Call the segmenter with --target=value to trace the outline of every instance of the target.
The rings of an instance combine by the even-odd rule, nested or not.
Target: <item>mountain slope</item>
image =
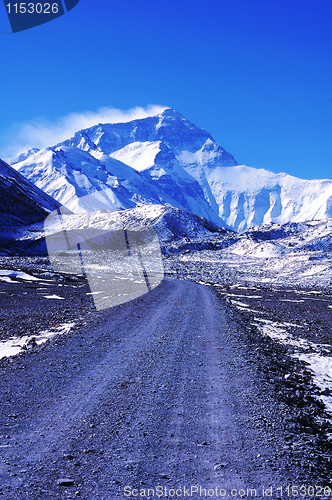
[[[102,161],[93,157],[88,153],[75,148],[63,147],[61,148],[49,148],[41,150],[31,155],[25,160],[13,166],[28,179],[41,189],[70,209],[78,213],[103,208],[114,210],[134,207],[138,201],[143,202],[150,199],[152,195],[141,176],[128,166],[108,157],[102,158]],[[86,195],[90,195],[88,207],[84,203],[87,199]]]
[[[211,241],[222,241],[227,240],[234,241],[238,239],[237,234],[232,231],[217,226],[206,219],[180,209],[168,206],[156,204],[157,205],[143,205],[130,209],[114,212],[102,209],[91,213],[69,214],[63,214],[61,220],[61,226],[56,217],[56,223],[51,224],[45,228],[47,234],[61,230],[101,230],[106,232],[116,230],[121,230],[125,228],[140,227],[150,227],[154,229],[158,235],[160,243],[164,248],[174,244],[178,248],[188,243],[200,245],[202,242]]]
[[[323,220],[316,220],[298,223],[270,224],[262,225],[253,227],[243,232],[240,236],[247,238],[253,242],[259,244],[267,241],[282,249],[284,253],[302,253],[311,257],[312,252],[319,252],[323,259],[324,253],[332,254],[332,219],[327,219]]]
[[[0,222],[2,227],[15,226],[25,226],[45,219],[49,213],[61,205],[60,204],[35,186],[22,175],[0,159]]]
[[[145,204],[166,203],[206,218],[221,226],[228,227],[241,231],[256,224],[294,222],[332,217],[332,180],[302,180],[283,173],[275,174],[263,169],[256,169],[238,164],[233,157],[217,144],[209,133],[189,122],[180,113],[168,108],[158,115],[125,123],[100,124],[78,132],[71,138],[53,147],[40,151],[32,150],[20,156],[13,166],[39,187],[69,208],[77,212],[102,208],[115,209],[133,208],[141,203]],[[80,197],[93,193],[96,200],[91,207],[80,206]]]
[[[215,195],[219,208],[219,214],[232,229],[240,230],[263,223],[275,223],[296,222],[332,217],[332,180],[303,180],[283,173],[275,174],[263,169],[256,169],[241,165],[230,168],[217,167],[209,169],[207,177]]]
[[[1,248],[8,253],[26,255],[47,254],[45,238],[46,237],[64,230],[69,231],[83,231],[87,237],[95,232],[104,234],[112,239],[112,232],[135,227],[150,227],[156,231],[161,249],[164,255],[176,254],[190,250],[227,247],[238,240],[238,235],[230,230],[221,228],[204,218],[174,207],[157,204],[141,205],[134,208],[117,211],[102,209],[87,213],[82,212],[74,214],[61,207],[61,220],[57,217],[45,220],[46,224],[36,224],[15,233],[20,237],[14,241],[13,236],[7,243],[1,238]]]

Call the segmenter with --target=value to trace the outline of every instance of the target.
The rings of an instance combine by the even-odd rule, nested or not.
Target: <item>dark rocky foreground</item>
[[[312,373],[305,363],[294,357],[294,348],[290,345],[281,345],[267,336],[262,335],[255,326],[254,319],[258,317],[278,322],[285,322],[295,338],[300,336],[312,341],[324,343],[326,350],[332,352],[330,313],[327,305],[331,303],[331,294],[325,290],[318,294],[309,295],[307,291],[274,290],[259,286],[248,288],[233,286],[217,290],[218,296],[225,297],[230,308],[229,314],[235,319],[255,358],[253,362],[261,373],[259,377],[265,386],[287,409],[284,422],[287,445],[295,460],[309,475],[313,472],[317,473],[326,484],[332,484],[332,414],[327,412],[320,395],[332,396],[328,389],[323,390],[315,385],[312,378]],[[238,304],[252,306],[247,309],[242,306],[239,311]]]
[[[95,311],[92,298],[88,294],[90,290],[87,280],[80,276],[68,275],[61,275],[53,272],[46,258],[8,257],[0,257],[1,269],[24,272],[38,281],[13,277],[6,281],[1,280],[4,276],[0,276],[0,299],[1,303],[0,318],[0,339],[4,340],[14,336],[36,335],[45,330],[56,327],[60,324],[73,321],[79,325],[86,322],[90,315],[93,315]],[[56,295],[61,299],[48,299],[47,297]]]
[[[295,324],[308,323],[305,333],[308,337],[328,341],[330,324],[327,303],[330,297],[326,292],[305,302],[282,302],[299,296],[295,292],[262,288],[212,287],[180,280],[166,280],[152,292],[129,303],[101,312],[94,311],[87,284],[82,280],[67,281],[64,276],[42,274],[49,271],[46,261],[11,261],[12,266],[46,280],[47,294],[63,296],[64,300],[46,299],[40,282],[1,283],[1,314],[2,336],[32,334],[61,322],[77,320],[77,327],[69,333],[13,358],[0,360],[0,497],[7,500],[83,498],[87,500],[135,497],[135,487],[141,493],[170,498],[174,489],[176,499],[189,490],[192,498],[204,498],[204,488],[225,497],[290,498],[330,498],[332,494],[332,461],[329,417],[319,399],[319,392],[304,364],[291,357],[292,351],[264,336],[252,324],[254,313],[239,310],[235,301],[243,301],[264,316]]]

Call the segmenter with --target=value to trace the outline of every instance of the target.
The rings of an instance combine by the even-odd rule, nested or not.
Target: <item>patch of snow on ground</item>
[[[196,282],[202,285],[209,286],[210,286],[210,283],[208,283],[204,281],[198,281]]]
[[[314,382],[323,392],[327,387],[332,393],[332,357],[327,355],[331,352],[325,348],[329,345],[321,344],[317,344],[304,339],[296,339],[287,331],[285,323],[266,322],[262,325],[263,320],[258,318],[254,318],[255,323],[252,323],[265,335],[266,335],[282,344],[290,345],[297,348],[292,356],[306,362],[313,375]],[[328,412],[332,415],[332,396],[320,396],[324,403]]]
[[[35,336],[12,337],[8,340],[0,341],[0,359],[13,356],[21,352],[29,341],[33,338],[35,339],[37,346],[45,342],[49,339],[56,335],[61,335],[69,332],[75,325],[74,321],[73,323],[66,323],[62,324],[57,327],[50,329],[52,330],[41,331],[39,335]]]
[[[64,300],[64,298],[54,294],[55,295],[50,295],[44,296],[45,298],[50,299],[55,299]]]
[[[5,277],[0,277],[0,281],[11,283],[20,283],[17,281],[13,280],[9,277],[7,276],[3,276]]]
[[[309,353],[311,354],[303,353],[298,356],[300,360],[304,361],[309,364],[310,368],[314,375],[313,377],[315,384],[323,390],[327,388],[331,391],[332,389],[332,357],[323,356],[318,354]],[[320,396],[324,403],[328,411],[332,414],[332,396]]]
[[[219,293],[224,293],[229,297],[235,297],[252,298],[262,298],[262,295],[248,295],[234,294],[225,292],[221,292]],[[213,286],[224,286],[222,285],[217,285],[217,284]]]
[[[7,277],[11,278],[11,277],[15,278],[19,278],[28,281],[40,281],[40,279],[30,275],[24,272],[22,272],[11,270],[0,270],[0,276]],[[3,281],[11,281],[13,280],[1,279]]]
[[[297,303],[306,302],[302,299],[297,300],[289,299],[279,299],[283,302],[290,302]]]
[[[322,265],[317,265],[310,268],[302,273],[303,276],[311,276],[313,275],[322,273],[326,271],[330,270],[330,266]]]
[[[232,300],[232,304],[236,305],[237,306],[248,308],[249,306],[248,304],[238,301]]]

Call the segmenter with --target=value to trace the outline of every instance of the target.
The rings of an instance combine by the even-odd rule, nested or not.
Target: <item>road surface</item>
[[[229,312],[227,303],[219,299],[212,288],[187,281],[165,280],[158,288],[138,299],[98,314],[92,323],[15,358],[0,362],[0,379],[0,498],[8,500],[81,498],[85,500],[156,497],[162,498],[247,497],[267,498],[272,486],[273,498],[288,498],[286,487],[311,479],[303,476],[304,470],[293,464],[285,424],[288,418],[286,405],[276,398],[255,361],[255,351],[241,331],[241,326]]]

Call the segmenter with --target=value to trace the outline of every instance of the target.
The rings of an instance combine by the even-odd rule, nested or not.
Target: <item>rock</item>
[[[226,466],[228,464],[225,462],[221,463],[218,463],[214,464],[214,470],[218,470]]]
[[[57,480],[57,485],[62,486],[74,486],[75,484],[74,480],[73,480],[69,478],[62,478]]]
[[[37,347],[36,337],[32,337],[31,338],[26,341],[26,342],[22,347],[22,349],[29,350],[27,349],[31,349]]]

